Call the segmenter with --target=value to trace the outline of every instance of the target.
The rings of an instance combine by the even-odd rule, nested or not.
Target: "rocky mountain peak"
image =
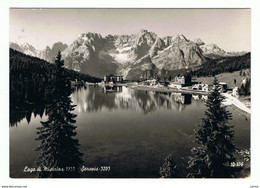
[[[180,43],[185,42],[189,42],[189,40],[182,34],[178,34],[178,35],[172,38],[173,43]]]
[[[203,51],[203,52],[208,53],[213,53],[214,52],[221,53],[225,54],[226,52],[222,49],[219,47],[218,46],[218,45],[211,43],[212,44],[202,45],[201,48]]]
[[[145,29],[141,29],[138,34],[139,35],[149,35],[158,36],[153,32],[149,31]]]
[[[207,58],[216,58],[226,56],[233,56],[238,53],[227,53],[215,44],[210,44],[206,45],[200,38],[190,40],[182,34],[174,36],[168,36],[161,38],[153,32],[143,29],[138,32],[139,33],[128,35],[108,35],[104,37],[97,33],[89,32],[80,34],[69,46],[60,42],[55,43],[52,47],[47,46],[43,51],[38,51],[32,46],[28,44],[19,45],[14,43],[10,43],[10,47],[18,50],[29,55],[36,56],[53,63],[56,53],[60,50],[65,61],[65,65],[67,68],[82,72],[93,76],[102,77],[106,74],[120,74],[129,79],[139,79],[143,74],[148,75],[152,75],[157,72],[163,72],[162,70],[172,71],[171,70],[186,68],[194,68],[206,62]]]
[[[226,52],[215,44],[211,43],[212,44],[208,44],[200,45],[200,47],[202,50],[204,55],[209,58],[213,59],[221,57],[226,55]]]
[[[139,45],[143,43],[147,43],[150,46],[152,46],[155,41],[157,37],[157,35],[156,34],[152,32],[148,32],[147,30],[143,30],[143,29],[137,34],[136,39],[136,44],[140,44]]]
[[[87,32],[88,33],[83,33],[79,35],[78,36],[79,39],[83,39],[84,41],[89,40],[99,39],[103,37],[101,35],[97,33]]]
[[[25,41],[22,45],[21,43],[21,47],[25,48],[29,48],[31,45],[26,42]]]
[[[200,46],[200,45],[204,45],[205,43],[199,38],[197,38],[193,40],[194,42]]]
[[[46,46],[45,51],[51,51],[51,48],[48,46]]]
[[[147,33],[149,32],[145,29],[141,29],[139,33]]]
[[[102,36],[100,34],[96,33],[95,33],[87,32],[89,33],[84,33],[78,36],[77,40],[81,45],[82,43],[89,44],[93,44],[97,42],[97,41],[101,41],[102,40]]]
[[[21,46],[16,43],[10,42],[9,43],[9,47],[15,50],[23,53],[24,51]]]
[[[162,40],[163,40],[166,47],[170,46],[172,43],[172,38],[174,37],[170,36],[165,36],[167,37],[163,37]]]
[[[21,44],[21,47],[25,50],[36,51],[36,49],[31,45],[25,42],[26,43]]]

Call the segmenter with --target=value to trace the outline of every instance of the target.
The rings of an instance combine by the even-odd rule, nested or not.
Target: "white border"
[[[259,129],[260,121],[257,109],[259,104],[259,87],[257,83],[259,76],[260,64],[259,51],[258,53],[260,39],[259,38],[260,33],[259,26],[260,11],[257,1],[251,0],[218,0],[214,1],[204,0],[180,0],[176,1],[150,0],[122,0],[124,1],[116,0],[79,0],[75,1],[69,0],[47,0],[43,1],[37,0],[13,0],[9,1],[1,1],[0,12],[0,38],[1,44],[0,49],[1,65],[0,94],[1,92],[0,103],[0,119],[1,123],[0,138],[0,186],[20,186],[27,185],[28,188],[35,187],[76,187],[80,186],[97,187],[146,187],[195,187],[204,188],[213,187],[211,188],[244,187],[249,188],[254,185],[260,186],[260,182],[258,177],[260,173],[259,169],[260,163],[260,154],[258,145],[260,142],[258,134],[260,133]],[[251,177],[246,179],[82,179],[13,179],[9,178],[9,90],[9,65],[8,61],[9,47],[9,7],[21,7],[72,8],[159,8],[251,8],[251,40],[252,58],[251,62],[252,78],[252,93],[251,138],[251,149],[252,153],[251,168]]]

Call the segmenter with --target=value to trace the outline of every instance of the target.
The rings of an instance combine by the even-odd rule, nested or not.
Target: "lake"
[[[159,169],[166,157],[171,153],[179,169],[179,177],[185,176],[187,163],[187,157],[191,154],[190,150],[194,146],[193,139],[193,131],[203,115],[206,108],[204,104],[206,96],[176,93],[161,93],[150,91],[144,91],[123,87],[104,88],[99,86],[89,86],[79,88],[72,93],[71,99],[76,106],[73,113],[77,115],[75,124],[77,135],[75,136],[79,141],[79,150],[83,155],[83,162],[81,166],[89,170],[80,172],[80,177],[112,177],[117,178],[124,177],[147,178],[153,178],[160,177],[159,173]],[[10,177],[16,178],[31,177],[38,177],[37,172],[24,172],[25,167],[32,168],[37,168],[36,162],[40,152],[33,150],[39,145],[39,141],[36,141],[37,135],[37,127],[41,127],[41,121],[46,121],[48,118],[45,112],[44,104],[38,105],[31,111],[23,111],[24,115],[20,115],[19,109],[11,110],[11,114],[15,115],[17,120],[11,120],[12,124],[10,127]],[[250,122],[243,116],[237,113],[231,111],[233,118],[229,123],[234,126],[235,136],[234,143],[238,149],[250,149]],[[106,170],[97,172],[93,169],[102,167]],[[66,146],[66,142],[61,144]]]

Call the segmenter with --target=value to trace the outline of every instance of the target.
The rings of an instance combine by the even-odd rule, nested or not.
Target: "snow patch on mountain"
[[[130,46],[124,47],[123,48],[119,48],[117,50],[120,53],[126,53],[129,52],[132,48]],[[126,45],[125,45],[126,46]]]
[[[91,33],[91,32],[79,34],[77,37],[69,46],[62,43],[56,43],[51,47],[47,46],[44,50],[37,50],[31,45],[27,43],[20,45],[14,43],[10,43],[10,47],[26,54],[44,59],[50,62],[53,62],[58,50],[62,50],[62,56],[65,61],[65,66],[70,69],[102,78],[106,74],[119,74],[128,79],[139,79],[144,75],[152,76],[155,71],[172,70],[184,68],[194,68],[206,62],[208,58],[212,59],[227,56],[231,56],[242,55],[247,52],[227,52],[220,48],[215,44],[206,44],[199,38],[192,40],[190,40],[182,34],[160,38],[155,33],[142,29],[138,33],[129,35],[108,35],[104,37],[97,33]]]

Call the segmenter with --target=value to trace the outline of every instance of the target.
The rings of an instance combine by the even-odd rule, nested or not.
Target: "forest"
[[[10,61],[10,67],[9,71],[10,81],[9,83],[10,87],[10,122],[11,126],[14,125],[25,117],[29,123],[31,117],[30,117],[33,111],[34,115],[38,115],[42,116],[44,111],[45,105],[51,102],[51,91],[55,82],[55,75],[57,68],[55,64],[52,64],[41,59],[27,55],[17,51],[10,48]],[[97,78],[64,68],[64,75],[68,80],[73,81],[77,80],[78,81],[98,82],[102,79]]]
[[[246,54],[242,56],[230,57],[223,57],[218,59],[214,59],[209,61],[202,65],[197,69],[193,71],[190,72],[191,75],[200,77],[203,76],[213,76],[217,75],[221,73],[228,72],[232,72],[244,69],[250,68],[250,64],[251,60],[250,61],[251,56],[251,52]]]
[[[33,74],[33,76],[40,77],[51,80],[53,73],[54,75],[55,69],[55,65],[39,58],[30,56],[10,48],[10,52],[9,56],[10,60],[10,74],[22,74],[27,77]],[[76,79],[91,82],[99,82],[101,79],[75,71],[67,69],[66,70],[66,75],[70,80],[74,80]]]
[[[157,73],[159,79],[163,80],[167,80],[171,81],[175,76],[186,75],[195,76],[200,77],[213,76],[226,72],[230,72],[230,73],[244,69],[250,68],[251,56],[251,52],[246,54],[242,56],[230,57],[223,57],[216,59],[210,59],[205,63],[197,67],[193,68],[185,68],[174,70],[162,70]]]

